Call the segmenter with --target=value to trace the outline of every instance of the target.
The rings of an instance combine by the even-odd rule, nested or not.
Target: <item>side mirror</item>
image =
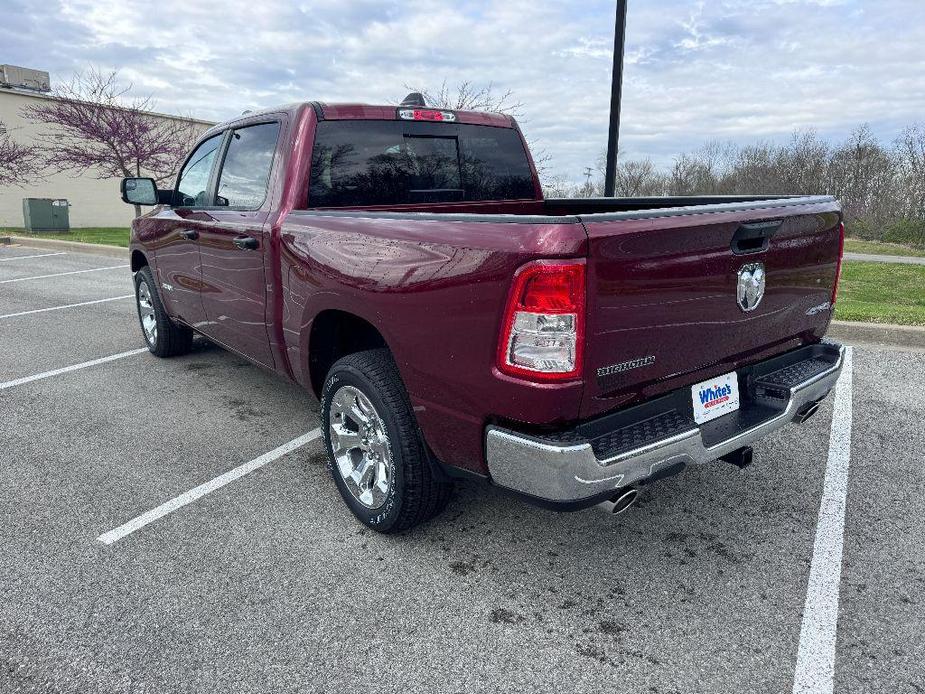
[[[159,203],[158,191],[154,180],[150,178],[123,178],[121,184],[121,198],[126,203],[134,205],[155,205]]]

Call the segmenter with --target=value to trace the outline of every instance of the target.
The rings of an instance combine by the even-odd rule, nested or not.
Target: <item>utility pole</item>
[[[610,118],[606,162],[604,195],[609,198],[614,196],[615,190],[621,102],[627,4],[627,0],[616,0],[616,14],[614,42]]]

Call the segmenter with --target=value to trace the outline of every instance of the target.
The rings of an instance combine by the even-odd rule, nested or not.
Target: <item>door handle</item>
[[[256,238],[248,236],[240,236],[233,239],[233,242],[236,247],[242,250],[257,250],[260,244]]]
[[[179,236],[185,239],[190,240],[196,240],[199,236],[199,232],[195,230],[191,229],[184,229],[179,232]]]

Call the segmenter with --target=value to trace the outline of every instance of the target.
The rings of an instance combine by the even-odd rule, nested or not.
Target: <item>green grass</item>
[[[869,262],[844,261],[838,299],[836,305],[835,318],[840,320],[925,326],[925,266]]]
[[[884,255],[925,257],[925,250],[923,250],[899,244],[887,243],[851,238],[846,238],[845,243],[845,252]]]
[[[130,228],[75,228],[67,233],[47,233],[27,234],[23,228],[2,228],[0,233],[7,233],[26,237],[33,236],[37,238],[65,240],[78,242],[110,245],[128,248]]]

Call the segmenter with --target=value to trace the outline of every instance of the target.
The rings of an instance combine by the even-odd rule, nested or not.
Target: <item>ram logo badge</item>
[[[763,297],[765,290],[765,270],[762,262],[745,264],[738,272],[737,295],[737,301],[740,308],[745,312],[749,312],[757,308]]]

